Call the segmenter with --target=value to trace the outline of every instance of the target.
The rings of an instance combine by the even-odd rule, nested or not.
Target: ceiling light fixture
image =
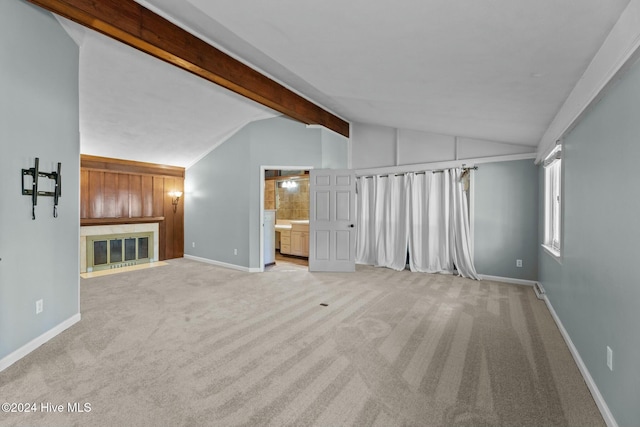
[[[282,182],[282,187],[284,188],[291,189],[296,188],[298,184],[295,181],[290,180]]]

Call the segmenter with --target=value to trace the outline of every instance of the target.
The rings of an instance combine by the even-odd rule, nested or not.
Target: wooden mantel
[[[309,125],[321,125],[349,138],[349,123],[304,98],[264,75],[212,46],[132,0],[27,0],[32,3],[131,46],[237,93],[299,121]]]
[[[111,225],[132,224],[155,223],[155,222],[160,223],[164,221],[166,217],[145,217],[141,218],[85,218],[81,219],[80,226],[92,226]]]

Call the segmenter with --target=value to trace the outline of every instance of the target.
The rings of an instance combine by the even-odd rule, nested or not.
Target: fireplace
[[[91,236],[87,236],[87,264],[86,271],[88,272],[118,268],[145,263],[149,263],[153,258],[150,248],[153,248],[153,232],[144,232],[142,233],[133,233],[109,235]]]
[[[80,232],[80,252],[81,256],[80,263],[80,272],[84,273],[130,266],[157,261],[159,258],[158,223],[140,223],[136,224],[126,224],[95,226],[82,226]]]

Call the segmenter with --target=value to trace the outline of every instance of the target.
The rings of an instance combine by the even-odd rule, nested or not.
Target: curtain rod
[[[436,173],[442,173],[450,169],[442,169],[438,170],[431,170],[416,172],[406,172],[394,174],[372,175],[361,175],[357,177],[372,178],[375,176],[383,177],[394,176],[403,176],[407,174],[408,173],[413,173],[416,175],[422,174],[426,174],[427,172]],[[464,171],[474,170],[478,170],[478,166],[474,166],[472,167],[466,167],[460,168]]]

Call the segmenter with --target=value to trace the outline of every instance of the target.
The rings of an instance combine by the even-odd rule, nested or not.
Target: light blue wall
[[[303,124],[283,117],[277,117],[251,123],[186,171],[185,184],[187,195],[185,199],[185,254],[249,268],[259,268],[260,234],[260,166],[306,166],[318,168],[328,165],[347,167],[347,149],[339,144],[347,144],[334,138],[323,138],[322,129],[308,128]],[[238,255],[232,253],[237,247]],[[196,248],[192,247],[192,242],[196,242]]]
[[[348,169],[348,146],[349,140],[334,132],[325,129],[321,129],[322,151],[323,159],[322,168],[327,169]]]
[[[185,254],[192,255],[235,265],[249,266],[249,254],[247,244],[249,240],[249,212],[250,206],[248,194],[250,170],[248,160],[250,156],[251,130],[245,127],[185,172]],[[238,255],[234,255],[234,249],[238,249]]]
[[[474,217],[474,253],[476,270],[480,274],[529,280],[537,280],[538,258],[537,243],[538,237],[538,186],[537,167],[531,159],[515,161],[481,164],[475,173],[474,186]],[[523,260],[523,267],[516,267],[516,259]]]
[[[638,425],[640,418],[640,284],[636,266],[640,257],[640,199],[637,188],[640,150],[640,67],[636,63],[586,115],[564,140],[563,163],[563,208],[562,259],[560,264],[540,248],[540,279],[554,308],[580,354],[596,384],[620,426]],[[606,346],[612,347],[614,371],[610,371],[606,365]]]
[[[0,181],[4,190],[0,206],[0,323],[0,360],[79,312],[79,149],[78,48],[51,14],[20,0],[0,2],[0,122]],[[36,210],[37,219],[32,221],[30,196],[21,196],[21,169],[33,167],[35,157],[40,157],[40,170],[47,172],[55,170],[58,162],[62,162],[62,193],[57,220],[52,217],[53,198],[40,196]],[[35,302],[44,299],[44,313],[35,315]],[[48,191],[52,188],[48,179],[40,178],[41,190]]]

